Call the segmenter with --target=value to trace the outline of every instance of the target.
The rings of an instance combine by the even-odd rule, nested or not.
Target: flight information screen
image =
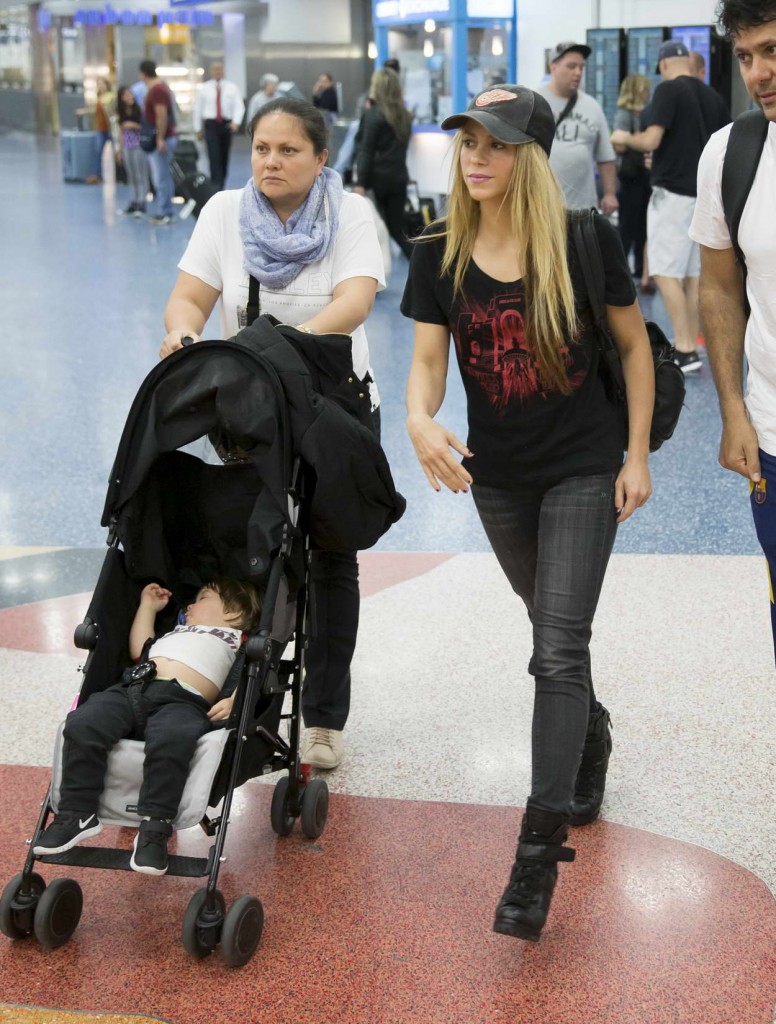
[[[612,125],[616,109],[620,83],[624,73],[625,31],[616,27],[615,29],[588,29],[587,34],[587,44],[591,49],[591,56],[586,60],[585,81],[585,91],[594,96],[603,108],[608,122]]]
[[[669,35],[668,29],[662,27],[648,28],[641,28],[629,29],[627,33],[627,74],[639,74],[649,77],[655,85],[660,80],[656,70],[659,50],[662,43]]]
[[[705,80],[706,84],[710,84],[711,46],[712,28],[708,26],[684,26],[671,28],[671,38],[679,40],[685,44],[689,50],[693,50],[700,53],[704,58],[706,66]]]

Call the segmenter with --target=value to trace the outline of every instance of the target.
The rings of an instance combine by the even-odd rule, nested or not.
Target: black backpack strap
[[[724,158],[721,181],[721,195],[724,214],[737,260],[745,275],[746,271],[745,257],[738,241],[739,224],[756,174],[768,131],[769,123],[760,109],[748,111],[736,118],[731,129]]]
[[[572,236],[578,259],[584,278],[588,299],[595,323],[595,336],[600,355],[608,373],[621,397],[625,396],[625,382],[619,354],[610,336],[607,323],[605,293],[605,275],[603,261],[595,225],[596,210],[584,210],[568,211],[572,229]]]
[[[249,290],[248,301],[246,310],[247,318],[246,327],[250,327],[258,317],[260,313],[260,301],[259,296],[260,286],[258,281],[253,275],[249,275]]]

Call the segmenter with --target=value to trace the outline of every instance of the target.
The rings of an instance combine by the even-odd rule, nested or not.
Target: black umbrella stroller
[[[157,633],[166,632],[202,585],[217,576],[239,576],[264,588],[262,621],[242,645],[221,694],[236,693],[231,718],[200,739],[173,828],[199,825],[214,841],[206,858],[170,856],[168,875],[207,877],[207,885],[194,893],[183,918],[182,943],[188,954],[202,958],[219,946],[228,965],[242,966],[253,956],[263,931],[263,904],[253,895],[241,896],[227,909],[217,885],[234,789],[250,778],[283,770],[271,802],[271,826],[278,835],[288,835],[298,817],[305,836],[316,839],[324,829],[328,807],[328,787],[299,762],[300,711],[305,639],[315,629],[314,590],[309,584],[314,549],[355,550],[371,546],[404,511],[404,500],[396,493],[382,449],[365,423],[369,412],[368,387],[353,374],[348,336],[312,337],[264,316],[229,342],[202,342],[175,353],[149,373],[133,403],[113,467],[102,523],[109,529],[108,550],[86,617],[75,633],[76,646],[88,651],[78,703],[117,682],[129,662],[127,638],[143,585],[158,579],[173,592],[173,599],[156,620]],[[61,768],[61,729],[50,784],[22,872],[8,882],[0,899],[0,930],[14,940],[34,934],[44,947],[60,946],[72,936],[80,919],[84,896],[77,881],[58,877],[48,885],[34,869],[36,862],[129,870],[131,851],[79,845],[61,854],[36,857],[31,850],[57,806]],[[127,738],[112,748],[98,816],[105,824],[136,825],[143,756],[143,742]],[[180,449],[207,434],[223,460],[214,466]],[[284,712],[284,698],[290,693],[290,710]]]

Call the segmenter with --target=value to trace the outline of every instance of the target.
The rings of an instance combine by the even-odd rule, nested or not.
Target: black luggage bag
[[[411,180],[408,184],[408,193],[405,205],[404,222],[404,231],[408,238],[418,237],[429,224],[437,218],[434,198],[420,196],[417,182]]]
[[[171,171],[176,189],[176,194],[182,197],[186,202],[181,216],[184,217],[191,213],[197,218],[207,201],[219,191],[207,175],[197,170],[195,161],[192,171],[179,163],[177,151],[175,157],[171,162]]]

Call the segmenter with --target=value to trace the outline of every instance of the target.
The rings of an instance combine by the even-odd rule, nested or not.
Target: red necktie
[[[221,103],[220,82],[216,82],[216,122],[222,122],[223,118],[222,114]]]

